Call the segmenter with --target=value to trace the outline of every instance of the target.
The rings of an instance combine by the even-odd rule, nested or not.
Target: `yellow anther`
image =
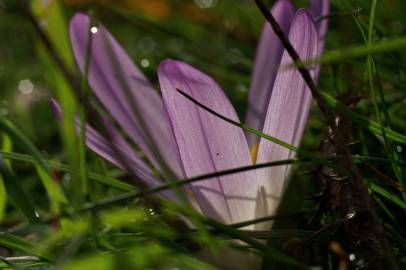
[[[258,151],[259,147],[259,142],[255,143],[251,149],[251,155],[252,161],[254,165],[256,164]]]

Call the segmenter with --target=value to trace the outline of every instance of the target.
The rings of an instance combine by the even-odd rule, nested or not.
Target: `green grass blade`
[[[38,223],[39,221],[38,217],[36,216],[36,212],[34,203],[31,198],[24,190],[21,186],[19,181],[14,175],[6,163],[0,154],[0,173],[3,179],[5,188],[9,199],[14,204],[16,208],[20,210],[30,223]]]
[[[187,216],[190,216],[208,226],[213,228],[218,232],[223,233],[231,237],[242,241],[261,252],[264,256],[287,264],[298,269],[308,269],[310,268],[300,263],[286,254],[274,248],[254,239],[244,232],[233,228],[229,226],[217,221],[213,219],[208,218],[201,215],[195,211],[191,211],[181,206],[172,203],[171,206],[179,212]]]
[[[394,141],[399,143],[406,144],[406,136],[397,132],[382,126],[380,124],[368,119],[365,117],[349,109],[343,104],[336,99],[328,93],[322,91],[321,94],[328,105],[337,110],[349,118],[355,123],[359,124],[359,125],[373,133],[378,135],[383,136],[383,130],[386,134],[387,138]]]
[[[375,111],[377,121],[381,125],[386,127],[390,127],[390,120],[382,88],[383,87],[379,87],[379,75],[375,63],[374,59],[372,55],[368,55],[367,62],[367,68],[368,80]],[[406,183],[402,176],[402,169],[395,164],[395,160],[400,160],[400,157],[392,143],[388,141],[385,130],[382,128],[382,132],[384,143],[385,149],[391,161],[393,169],[398,180],[399,180],[404,187]],[[375,13],[378,0],[373,0],[371,6],[370,16],[368,28],[368,34],[367,45],[372,47],[373,43],[374,33]],[[402,195],[404,200],[406,200],[406,195],[404,192]]]
[[[6,187],[5,187],[3,178],[0,174],[0,222],[3,218],[5,213],[7,202],[7,196]],[[1,145],[1,149],[2,151],[6,151],[8,152],[12,150],[12,142],[8,136],[4,134],[3,133]],[[8,159],[6,163],[9,167],[11,162]]]
[[[34,244],[30,242],[23,238],[16,235],[5,233],[0,233],[0,245],[8,248],[15,251],[22,252],[26,254],[35,256],[43,259],[50,260],[51,256],[47,253],[39,250],[45,250],[39,248],[38,244]]]
[[[9,135],[20,147],[24,148],[27,152],[31,154],[35,161],[35,166],[37,170],[39,176],[46,190],[51,202],[51,208],[58,213],[60,209],[61,204],[67,203],[66,198],[61,188],[53,179],[51,175],[50,171],[41,154],[39,151],[25,135],[10,122],[3,118],[0,118],[0,129]]]
[[[320,63],[324,64],[345,61],[352,59],[363,57],[370,55],[387,52],[389,51],[398,50],[406,47],[406,36],[401,36],[401,37],[390,39],[383,41],[378,42],[368,46],[363,45],[355,46],[354,47],[337,51],[327,51],[320,59],[316,59],[305,61],[305,63]]]
[[[80,106],[79,111],[80,124],[79,141],[80,171],[80,180],[76,189],[83,195],[81,196],[86,196],[88,191],[88,185],[87,181],[88,177],[87,172],[86,149],[87,149],[86,142],[86,127],[85,129],[87,118],[86,113],[86,109],[83,103],[78,105]],[[81,84],[81,96],[86,97],[87,93],[89,92],[88,77],[90,60],[93,36],[91,32],[92,23],[90,23],[88,27],[88,42],[86,50],[85,58],[85,62],[84,73]]]
[[[376,193],[383,197],[402,208],[404,209],[402,210],[406,210],[406,203],[398,196],[383,188],[379,186],[372,183],[369,186],[370,190],[371,190]]]
[[[323,163],[324,159],[319,155],[311,153],[293,145],[285,142],[277,138],[264,133],[260,131],[243,124],[238,121],[235,121],[215,111],[203,104],[196,100],[191,96],[184,92],[180,89],[177,89],[178,92],[193,103],[215,116],[221,119],[226,122],[238,127],[242,128],[243,130],[256,135],[288,149],[294,152],[317,161],[321,161]]]
[[[3,218],[5,213],[7,198],[7,194],[6,189],[4,183],[3,177],[1,175],[0,177],[0,222]]]
[[[127,191],[134,191],[135,187],[122,181],[116,179],[112,177],[106,176],[93,172],[89,172],[89,179],[106,185],[120,190]],[[28,155],[17,153],[0,151],[0,154],[6,159],[10,159],[22,162],[26,162],[35,165],[35,159]],[[72,173],[72,170],[70,166],[57,162],[46,160],[44,160],[50,168],[58,170],[69,173]]]
[[[69,163],[72,169],[72,176],[69,188],[70,197],[74,205],[79,205],[82,198],[82,193],[79,189],[81,186],[81,171],[80,173],[81,164],[79,142],[77,137],[74,123],[77,112],[77,103],[71,87],[55,63],[52,57],[42,44],[38,42],[38,53],[44,67],[48,74],[47,78],[50,86],[54,90],[63,111],[63,117],[60,131],[64,148]],[[44,5],[42,1],[35,0],[31,2],[33,11],[39,21],[47,21],[46,27],[43,29],[68,68],[74,69],[74,63],[69,40],[67,25],[60,3],[56,1],[52,2],[52,5]]]

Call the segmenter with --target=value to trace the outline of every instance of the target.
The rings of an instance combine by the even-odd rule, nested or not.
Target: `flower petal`
[[[248,126],[258,130],[262,130],[270,97],[272,92],[274,82],[282,55],[284,49],[281,42],[274,32],[271,26],[266,22],[264,25],[261,37],[258,46],[249,93],[248,108],[245,122]],[[274,5],[271,11],[273,15],[278,22],[285,33],[288,33],[291,21],[293,18],[295,11],[293,6],[289,0],[279,0]],[[246,135],[250,148],[259,141],[259,137],[251,133],[247,133]]]
[[[140,178],[150,188],[158,186],[163,183],[154,176],[147,164],[134,152],[132,148],[112,125],[106,119],[104,123],[109,132],[109,136],[111,136],[111,140],[109,141],[88,124],[85,125],[86,132],[85,133],[87,146],[96,153],[105,159],[123,170],[130,169],[132,174]],[[51,108],[59,120],[63,117],[63,113],[58,102],[52,98],[50,101]],[[170,191],[166,191],[161,194],[165,197],[173,199],[177,198],[174,192]],[[76,119],[76,128],[79,133],[80,130],[80,123],[78,119]],[[113,143],[115,145],[116,149],[111,148]]]
[[[159,95],[150,84],[147,79],[135,65],[117,42],[103,26],[97,26],[97,32],[92,35],[92,46],[90,54],[90,58],[88,79],[90,85],[99,99],[103,104],[107,110],[122,128],[131,138],[145,153],[152,162],[159,167],[157,161],[157,154],[150,146],[147,140],[151,140],[159,151],[163,158],[175,173],[180,173],[179,166],[173,157],[175,152],[166,119],[164,117],[162,101]],[[88,16],[79,12],[72,19],[70,25],[70,33],[73,50],[77,62],[82,72],[84,68],[88,43],[88,34],[90,20]],[[136,117],[134,110],[137,110],[143,121],[147,130],[142,130],[140,119]],[[149,134],[151,138],[145,139]]]
[[[111,142],[108,141],[92,127],[87,124],[86,127],[86,143],[88,147],[101,156],[123,170],[129,169],[133,175],[137,177],[147,185],[147,188],[153,188],[161,185],[164,183],[152,174],[153,173],[146,163],[134,152],[132,148],[112,125],[107,122],[105,124],[109,131],[109,136],[111,136]],[[163,196],[169,199],[178,200],[177,195],[171,189],[160,193]],[[115,145],[116,149],[112,149],[112,143]]]
[[[154,183],[158,180],[152,177],[152,172],[143,160],[137,156],[128,143],[121,136],[118,132],[111,127],[109,132],[111,137],[111,143],[104,137],[100,134],[92,127],[86,123],[86,144],[95,152],[118,167],[124,170],[126,169],[126,164],[131,170],[131,172],[138,176],[143,180],[150,183]],[[111,144],[114,144],[118,153],[113,150]],[[79,131],[79,123],[77,123],[77,127]],[[116,156],[120,153],[120,157]]]
[[[322,18],[323,19],[315,24],[318,34],[319,38],[318,47],[318,55],[321,55],[324,49],[324,47],[328,26],[329,21],[328,18],[324,18],[323,17],[329,15],[330,7],[330,0],[310,0],[310,12],[315,19]]]
[[[311,93],[299,72],[296,68],[285,68],[292,64],[292,60],[286,51],[282,55],[281,66],[278,72],[271,97],[264,126],[263,132],[291,144],[298,146],[301,140],[307,119],[312,99]],[[317,56],[317,33],[311,16],[304,10],[299,10],[294,17],[289,34],[289,39],[296,50],[302,59],[308,59]],[[268,199],[268,208],[271,214],[275,212],[287,183],[288,175],[290,166],[279,166],[270,168],[263,169],[258,172],[265,185]],[[261,163],[291,158],[295,155],[295,153],[283,147],[262,138],[261,137],[258,153],[257,163]],[[315,67],[311,71],[313,78],[315,74]]]
[[[179,93],[177,89],[186,93],[199,102],[221,114],[238,122],[238,118],[234,109],[218,84],[209,77],[198,70],[184,63],[167,59],[159,65],[158,74],[164,101],[164,105],[168,113],[169,119],[179,153],[179,155],[185,176],[189,177],[252,164],[248,147],[243,131],[239,128],[224,121],[201,108]],[[246,172],[193,183],[191,188],[202,211],[208,216],[227,223],[237,222],[254,218],[257,191],[256,180],[256,172]]]

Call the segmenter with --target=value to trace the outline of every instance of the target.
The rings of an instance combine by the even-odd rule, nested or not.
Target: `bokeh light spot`
[[[93,26],[93,28],[92,26],[90,30],[92,34],[96,34],[98,32],[98,28],[95,26]]]
[[[26,79],[19,81],[19,83],[18,88],[21,93],[27,95],[32,93],[34,89],[34,85],[30,80]]]
[[[140,63],[140,65],[144,68],[146,68],[150,66],[150,63],[148,59],[142,59]]]

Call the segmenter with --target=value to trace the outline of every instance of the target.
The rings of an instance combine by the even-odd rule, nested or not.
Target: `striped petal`
[[[139,156],[135,154],[131,147],[117,131],[111,126],[109,128],[109,134],[111,141],[109,141],[95,130],[94,128],[87,124],[86,127],[86,143],[88,147],[98,154],[118,167],[126,171],[126,165],[130,169],[132,173],[139,177],[143,180],[150,184],[153,184],[159,181],[154,177],[152,177],[152,172],[147,165]],[[114,144],[116,148],[116,151],[113,149],[111,144]],[[76,124],[79,130],[79,123]]]
[[[167,123],[164,117],[162,101],[159,95],[152,87],[146,78],[135,65],[117,42],[103,26],[97,26],[97,32],[92,35],[92,44],[90,58],[88,79],[91,87],[106,109],[129,136],[145,153],[150,160],[159,168],[157,161],[157,152],[151,148],[151,140],[165,161],[175,173],[180,173],[179,166],[173,157],[175,153]],[[79,13],[72,18],[70,25],[70,33],[73,50],[78,65],[83,72],[88,44],[88,34],[90,20],[87,15]]]
[[[131,174],[139,178],[140,179],[134,179],[135,181],[139,180],[146,184],[147,188],[153,188],[163,184],[153,173],[146,163],[134,152],[132,148],[112,125],[106,122],[106,126],[109,130],[110,142],[89,125],[86,125],[86,143],[89,148],[102,157],[123,170],[131,170]],[[160,193],[163,197],[177,201],[178,199],[176,194],[171,189]],[[115,149],[111,148],[114,143]]]
[[[264,125],[263,132],[291,144],[298,146],[300,142],[305,126],[311,104],[311,93],[299,72],[296,68],[287,69],[287,65],[292,65],[292,60],[286,51],[282,55],[281,65],[276,78]],[[297,51],[302,59],[314,58],[317,54],[317,33],[311,16],[304,10],[299,10],[293,19],[289,34],[289,39],[294,47]],[[268,208],[271,214],[275,212],[280,200],[287,182],[289,170],[290,166],[279,166],[270,168],[263,169],[258,172],[266,187]],[[261,138],[258,152],[257,163],[261,163],[291,158],[295,155],[293,152],[285,148]],[[311,71],[313,77],[315,72],[315,67]]]
[[[150,188],[158,186],[163,183],[159,179],[154,176],[151,170],[145,162],[136,154],[132,148],[112,125],[105,119],[105,124],[111,140],[108,140],[95,130],[93,127],[88,124],[85,125],[86,130],[85,134],[86,138],[86,145],[97,154],[121,169],[125,171],[129,169],[130,173],[138,177]],[[50,104],[53,111],[58,118],[59,119],[64,116],[57,101],[51,99]],[[170,191],[167,191],[161,194],[167,198],[176,199],[177,198],[174,192]],[[80,124],[77,120],[76,126],[78,133],[80,129]],[[113,149],[112,144],[114,144],[115,149]]]
[[[184,175],[189,177],[252,164],[247,143],[243,131],[239,128],[224,121],[201,108],[179,93],[177,89],[181,90],[198,101],[224,116],[239,121],[234,109],[218,84],[209,77],[198,70],[184,63],[167,59],[159,65],[158,74],[164,101],[164,105],[167,110],[171,127],[176,143]],[[191,188],[198,203],[203,212],[208,216],[227,223],[231,223],[254,218],[255,214],[256,197],[258,192],[256,173],[246,172],[193,183]]]
[[[328,28],[328,24],[329,22],[328,18],[324,18],[324,17],[328,15],[329,15],[330,7],[330,0],[310,0],[310,8],[309,10],[312,15],[316,20],[319,19],[323,18],[322,20],[321,20],[315,23],[319,38],[318,45],[318,55],[321,55],[324,49],[325,41]]]
[[[270,25],[266,22],[263,28],[262,34],[258,46],[249,93],[248,108],[245,122],[249,126],[258,130],[262,130],[274,82],[283,52],[283,47],[279,39],[274,32]],[[279,0],[274,5],[271,11],[273,15],[278,22],[285,33],[288,33],[291,21],[295,13],[295,9],[289,0]],[[251,133],[246,134],[250,148],[259,141],[259,137]]]

